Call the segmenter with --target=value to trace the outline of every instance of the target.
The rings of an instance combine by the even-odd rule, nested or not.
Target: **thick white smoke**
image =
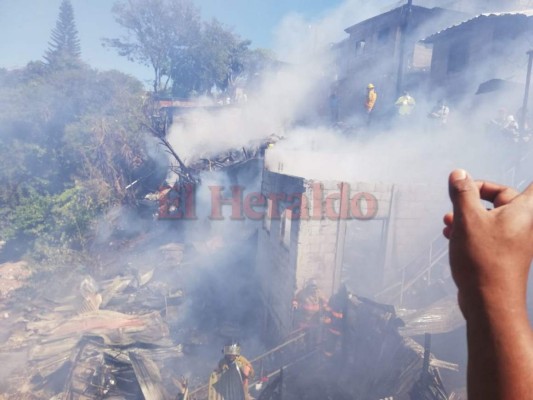
[[[458,167],[467,168],[475,177],[501,180],[510,168],[516,148],[501,145],[486,130],[486,126],[507,99],[501,96],[495,101],[471,94],[465,103],[452,104],[448,126],[436,127],[426,115],[433,104],[425,104],[426,99],[434,99],[431,93],[420,94],[413,118],[407,123],[378,124],[344,129],[333,127],[328,122],[327,84],[339,78],[326,49],[330,45],[346,38],[345,28],[404,3],[387,1],[369,2],[350,0],[324,14],[322,19],[308,20],[296,13],[287,15],[278,26],[276,52],[286,66],[265,73],[258,91],[248,94],[248,102],[237,106],[213,107],[192,112],[178,119],[171,129],[168,140],[186,164],[203,157],[208,158],[258,141],[274,133],[285,136],[269,153],[268,157],[278,157],[285,165],[284,173],[313,179],[355,182],[377,182],[407,184],[420,183],[440,186],[445,200],[447,175],[451,169]],[[233,297],[234,288],[249,288],[249,276],[242,278],[231,266],[242,261],[237,254],[252,250],[255,244],[241,246],[233,252],[232,243],[242,242],[243,222],[228,219],[227,206],[224,221],[208,221],[208,216],[213,203],[208,185],[229,187],[233,183],[221,176],[205,176],[198,200],[198,221],[190,225],[188,238],[214,244],[217,251],[224,248],[232,250],[216,254],[216,261],[197,268],[191,290],[201,296],[208,290],[207,306],[200,309],[196,298],[184,319],[184,323],[213,317],[211,306],[217,305],[217,321],[223,321],[227,312],[229,320],[235,304],[243,304]],[[513,76],[519,81],[524,79],[509,70],[509,74],[501,73],[502,78]],[[420,222],[432,227],[440,225],[440,220]],[[485,70],[478,76],[480,83],[488,77]],[[255,312],[251,309],[238,311],[248,316]],[[227,280],[231,281],[231,290],[227,289]],[[205,257],[210,258],[210,252],[206,250]]]

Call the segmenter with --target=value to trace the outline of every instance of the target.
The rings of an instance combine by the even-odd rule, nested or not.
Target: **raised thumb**
[[[449,195],[453,205],[454,214],[454,218],[460,217],[467,212],[482,209],[482,206],[480,200],[480,192],[475,182],[465,170],[461,169],[456,169],[449,174]]]

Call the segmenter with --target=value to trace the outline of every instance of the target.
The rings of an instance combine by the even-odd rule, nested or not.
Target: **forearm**
[[[488,305],[484,304],[478,309],[471,308],[467,317],[468,365],[468,400],[505,400],[526,399],[530,396],[533,382],[533,334],[528,319],[525,303],[508,305],[504,302],[496,305]]]
[[[445,215],[444,220],[446,226],[443,232],[450,241],[450,263],[454,280],[459,290],[459,303],[467,324],[468,358],[468,400],[519,400],[532,398],[533,388],[533,333],[527,316],[526,297],[528,277],[533,251],[533,184],[521,194],[506,186],[480,181],[476,182],[462,169],[451,172],[449,179],[449,191],[454,211]],[[487,210],[481,200],[491,202],[495,207]]]

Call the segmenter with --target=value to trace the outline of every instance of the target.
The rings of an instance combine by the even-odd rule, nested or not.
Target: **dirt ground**
[[[31,276],[31,272],[28,268],[27,263],[23,261],[16,262],[11,262],[0,264],[0,300],[5,299],[9,297],[10,293],[24,285],[26,280]]]

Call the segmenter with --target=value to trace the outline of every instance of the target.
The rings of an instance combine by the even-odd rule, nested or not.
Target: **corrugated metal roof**
[[[499,12],[483,13],[478,15],[474,17],[454,25],[450,26],[435,33],[422,40],[424,42],[432,42],[436,38],[440,36],[445,33],[464,25],[483,18],[489,18],[505,16],[520,16],[533,17],[533,9],[526,9],[528,10],[517,11]]]

